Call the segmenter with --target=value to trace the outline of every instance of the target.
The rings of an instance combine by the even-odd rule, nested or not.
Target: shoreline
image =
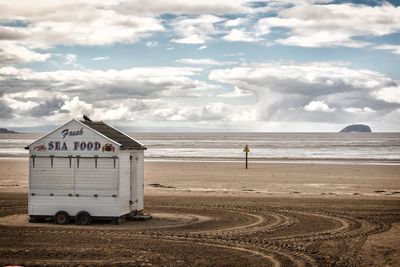
[[[249,164],[281,163],[284,164],[319,164],[350,165],[394,165],[392,166],[400,165],[400,159],[376,159],[354,158],[249,158]],[[206,162],[239,163],[244,162],[244,158],[222,157],[162,157],[144,157],[145,162],[192,162],[196,163],[200,162]],[[27,154],[14,154],[0,153],[0,160],[27,160],[30,156]]]
[[[249,160],[249,164],[263,164],[267,163],[280,164],[278,163],[287,164],[321,164],[354,165],[400,165],[400,160],[377,159],[373,160],[367,159],[341,159],[335,158],[329,159],[317,158],[313,159],[307,158],[295,158],[291,159],[287,158],[253,158]],[[145,158],[145,161],[152,162],[205,162],[240,163],[244,163],[244,159],[240,158],[215,158],[203,157],[205,158],[195,157],[191,158],[187,157],[185,158],[172,157],[168,158]]]

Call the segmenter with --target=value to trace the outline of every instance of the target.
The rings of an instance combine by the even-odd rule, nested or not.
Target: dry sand
[[[219,194],[238,195],[293,194],[304,195],[357,195],[380,196],[400,196],[400,165],[331,164],[276,163],[252,163],[246,171],[243,164],[238,162],[145,162],[145,193],[150,194],[157,194],[164,193],[221,195]],[[0,159],[0,192],[27,192],[28,186],[28,164],[27,159]]]
[[[127,222],[118,226],[96,223],[90,226],[60,226],[48,223],[27,224],[27,183],[28,171],[26,159],[1,159],[0,164],[0,265],[17,264],[28,266],[230,266],[400,266],[400,166],[389,165],[305,164],[252,163],[249,170],[243,170],[243,164],[216,162],[145,162],[145,210],[155,215],[154,220],[143,223]]]
[[[267,193],[300,194],[328,194],[351,195],[355,194],[372,195],[400,195],[400,165],[322,164],[282,163],[252,163],[246,171],[242,163],[200,162],[145,162],[145,173],[146,189],[147,193],[166,191],[227,193],[232,194],[263,194]],[[154,191],[149,184],[159,184],[170,188],[166,188],[158,187]]]

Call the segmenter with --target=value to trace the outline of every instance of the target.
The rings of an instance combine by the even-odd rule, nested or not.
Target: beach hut
[[[83,121],[74,119],[70,121],[29,145],[26,149],[29,149],[29,187],[28,210],[31,223],[45,218],[53,218],[57,224],[68,224],[71,218],[78,224],[89,224],[92,219],[109,219],[117,223],[122,219],[134,216],[141,213],[143,206],[144,151],[146,147],[127,135],[103,122],[94,122],[85,116]]]

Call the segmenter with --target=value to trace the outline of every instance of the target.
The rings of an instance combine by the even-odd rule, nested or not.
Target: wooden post
[[[248,153],[246,150],[246,169],[248,169]]]
[[[243,150],[244,151],[246,156],[245,157],[246,162],[245,164],[245,168],[248,169],[248,152],[250,152],[249,147],[248,149],[248,145],[246,145]]]

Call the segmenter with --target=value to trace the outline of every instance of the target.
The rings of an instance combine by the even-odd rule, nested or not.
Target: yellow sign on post
[[[248,154],[250,151],[249,147],[247,146],[249,145],[246,145],[243,150],[245,152],[246,158],[246,169],[248,169]]]

